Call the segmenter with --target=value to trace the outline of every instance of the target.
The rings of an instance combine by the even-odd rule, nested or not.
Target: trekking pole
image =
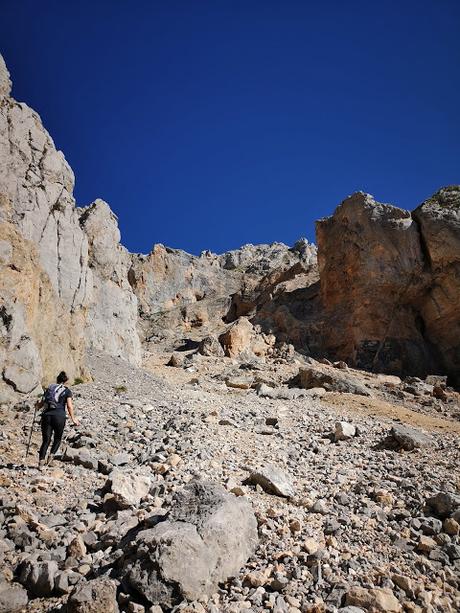
[[[35,405],[33,418],[29,436],[26,452],[25,457],[25,459],[27,459],[30,447],[32,435],[35,423],[35,419],[37,411],[37,402]]]

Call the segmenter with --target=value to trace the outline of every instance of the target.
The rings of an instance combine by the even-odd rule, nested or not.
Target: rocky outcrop
[[[423,322],[425,337],[432,347],[436,347],[438,362],[444,372],[449,373],[456,384],[460,386],[460,313],[458,307],[460,303],[460,186],[451,186],[440,190],[413,212],[413,217],[419,225],[424,253],[429,274],[428,289],[420,303],[420,315]]]
[[[86,330],[86,338],[90,346],[112,355],[123,357],[135,363],[139,363],[141,358],[141,347],[137,329],[137,299],[128,281],[128,273],[131,262],[129,253],[120,243],[120,234],[116,217],[107,203],[99,199],[81,213],[80,224],[88,241],[88,267],[92,274],[93,283],[87,305]]]
[[[91,346],[136,362],[140,361],[140,342],[136,332],[137,300],[128,282],[129,255],[119,244],[120,237],[116,219],[106,204],[99,200],[86,209],[77,209],[73,196],[74,176],[62,153],[58,151],[37,114],[25,104],[16,102],[11,96],[11,81],[4,62],[0,57],[0,222],[2,226],[0,248],[1,309],[3,322],[0,353],[5,395],[9,386],[22,393],[31,392],[40,382],[48,381],[63,367],[72,375],[81,375],[84,370],[84,346]]]
[[[239,249],[219,255],[206,251],[199,256],[194,256],[177,249],[172,249],[156,244],[149,255],[133,255],[129,279],[139,303],[139,326],[141,338],[155,342],[166,339],[178,339],[185,335],[200,341],[207,335],[218,334],[225,332],[225,323],[230,323],[242,316],[254,317],[266,303],[271,300],[275,291],[285,291],[288,280],[303,279],[302,275],[316,269],[316,247],[301,239],[291,248],[281,243],[273,243],[269,245],[246,245]]]
[[[83,320],[81,316],[72,317],[62,302],[56,299],[55,292],[48,275],[41,266],[36,246],[30,241],[25,240],[14,225],[10,223],[0,223],[0,278],[1,284],[0,307],[0,360],[4,385],[1,389],[0,400],[5,401],[9,397],[8,388],[24,393],[30,393],[39,386],[44,375],[59,372],[63,364],[71,377],[84,377],[84,343],[80,330]]]
[[[226,492],[220,485],[203,482],[193,482],[177,493],[168,518],[150,530],[141,531],[138,535],[132,552],[128,552],[124,564],[122,585],[129,591],[140,595],[150,604],[171,607],[185,598],[192,600],[211,595],[216,591],[219,583],[237,574],[258,544],[257,522],[249,502]]]
[[[409,212],[390,205],[378,203],[369,194],[357,193],[345,200],[336,210],[333,216],[317,222],[318,258],[320,273],[321,301],[324,311],[323,348],[332,358],[344,360],[360,368],[381,370],[389,372],[407,372],[409,368],[422,371],[431,358],[419,323],[414,312],[413,303],[420,298],[424,288],[424,261],[418,228]]]
[[[376,202],[372,196],[360,192],[346,199],[336,210],[333,216],[317,222],[318,258],[320,275],[322,351],[334,359],[342,359],[359,368],[383,372],[424,376],[431,372],[448,372],[453,382],[458,382],[460,362],[460,316],[456,307],[460,299],[460,187],[449,187],[441,190],[412,213],[393,206]]]

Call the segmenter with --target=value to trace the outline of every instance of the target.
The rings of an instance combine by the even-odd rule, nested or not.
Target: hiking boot
[[[43,470],[46,464],[45,465],[45,460],[39,460],[38,466],[38,470]]]
[[[47,463],[47,467],[48,465],[50,467],[54,465],[55,456],[54,455],[50,455],[48,458]]]

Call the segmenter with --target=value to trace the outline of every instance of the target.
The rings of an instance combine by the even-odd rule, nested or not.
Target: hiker
[[[68,380],[67,374],[63,371],[57,376],[56,383],[49,386],[45,392],[43,398],[37,404],[37,408],[45,407],[41,418],[42,444],[39,451],[39,468],[43,467],[52,436],[54,434],[53,442],[48,460],[48,465],[51,464],[60,445],[66,422],[66,408],[73,424],[78,427],[79,422],[74,415],[72,399],[72,391],[64,385]]]

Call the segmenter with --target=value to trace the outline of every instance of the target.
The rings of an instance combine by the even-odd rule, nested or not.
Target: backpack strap
[[[62,395],[65,391],[65,387],[63,384],[59,384],[59,385],[54,391],[54,399],[56,403],[60,401],[59,400]]]

